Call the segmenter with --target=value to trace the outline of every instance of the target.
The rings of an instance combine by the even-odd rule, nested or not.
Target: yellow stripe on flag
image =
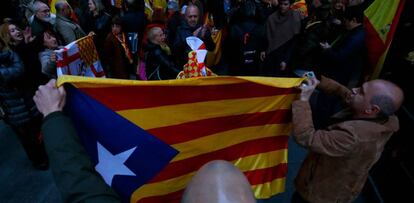
[[[142,186],[136,190],[134,192],[131,196],[131,198],[130,202],[136,202],[141,199],[148,197],[164,195],[178,191],[184,189],[195,173],[196,172],[192,172],[175,178],[169,179],[165,181],[153,183],[148,183]]]
[[[193,86],[216,85],[235,84],[240,83],[251,82],[274,87],[283,88],[289,88],[299,86],[305,78],[285,78],[263,77],[236,77],[226,76],[208,77],[192,78],[176,80],[147,81],[127,80],[104,78],[93,78],[70,75],[63,75],[58,78],[57,86],[60,86],[65,83],[70,83],[78,88],[96,88],[103,87],[126,86],[186,86],[190,85]]]
[[[211,36],[216,46],[214,50],[212,51],[208,51],[205,62],[206,67],[211,67],[218,64],[220,62],[222,55],[222,48],[221,43],[222,45],[222,38],[223,32],[222,30],[218,30],[217,33]]]
[[[271,125],[257,126],[241,128],[233,130],[223,132],[200,138],[183,143],[172,145],[172,147],[181,152],[171,161],[173,162],[204,154],[226,148],[244,142],[261,138],[272,137],[280,135],[289,135],[291,128],[291,124],[273,124]]]
[[[136,109],[117,111],[117,113],[144,129],[148,130],[149,129],[174,125],[200,120],[241,114],[272,111],[279,109],[289,109],[292,101],[297,97],[294,93],[289,95],[281,95],[275,96],[240,99],[219,100],[204,102],[199,102],[187,104],[170,105],[152,108]],[[266,108],[263,107],[262,103],[267,103]]]
[[[244,157],[235,160],[231,162],[236,166],[242,171],[244,172],[249,171],[268,168],[276,166],[282,163],[288,163],[287,156],[286,157],[288,150],[286,149],[282,149],[280,150],[257,154]]]
[[[178,191],[184,189],[195,173],[196,172],[192,172],[178,177],[159,182],[146,184],[139,188],[132,194],[130,202],[136,202],[141,199],[148,197],[159,196],[164,195]],[[243,168],[240,168],[242,172],[251,171],[255,170],[260,169],[268,168],[276,166],[281,163],[287,163],[283,158],[279,158],[279,154],[284,154],[283,150],[278,150],[278,151],[263,153],[255,155],[249,156],[233,161],[238,167],[240,166]],[[270,194],[266,192],[275,191],[284,191],[282,190],[275,190],[282,188],[279,186],[282,180],[284,185],[284,177],[271,182],[252,186],[252,190],[253,189],[256,196],[256,190],[264,190],[265,194]],[[253,165],[249,167],[253,160],[259,160],[260,163]],[[275,186],[278,188],[270,190],[265,188],[271,186]],[[274,158],[273,156],[278,156],[278,157],[274,159],[270,160],[265,157],[270,157]]]
[[[285,190],[285,186],[286,178],[279,178],[269,182],[252,186],[253,191],[256,198],[261,199],[265,199],[269,198],[274,195],[282,192]]]
[[[372,80],[378,78],[382,70],[382,67],[384,63],[389,50],[389,46],[384,52],[379,59],[370,79]]]

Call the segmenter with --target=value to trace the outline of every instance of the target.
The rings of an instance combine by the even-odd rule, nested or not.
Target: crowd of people
[[[353,86],[360,84],[364,75],[366,59],[365,34],[362,24],[363,10],[370,1],[354,0],[314,0],[310,1],[300,0],[229,0],[222,1],[184,0],[140,0],[120,1],[121,5],[111,5],[111,1],[99,0],[90,0],[86,1],[74,0],[67,1],[63,0],[56,1],[51,8],[48,0],[31,0],[15,3],[13,10],[18,12],[4,18],[0,35],[7,48],[18,54],[25,65],[32,64],[34,73],[43,78],[57,78],[54,72],[56,59],[54,51],[74,41],[91,34],[94,35],[94,42],[107,76],[111,78],[153,80],[174,79],[187,61],[190,49],[186,42],[186,37],[195,36],[201,39],[209,52],[207,66],[220,75],[247,75],[284,77],[297,75],[297,70],[305,69],[328,75],[343,84]]]
[[[194,36],[202,40],[208,51],[206,65],[218,75],[242,75],[284,77],[300,76],[309,70],[332,79],[322,77],[321,82],[313,77],[308,79],[308,84],[300,87],[302,92],[298,101],[293,104],[294,136],[298,143],[311,151],[300,170],[296,184],[298,191],[295,199],[300,202],[351,202],[361,190],[369,170],[378,159],[387,140],[398,128],[398,119],[393,115],[403,100],[403,92],[391,82],[379,80],[364,83],[367,67],[367,49],[365,45],[365,30],[363,26],[363,9],[373,1],[355,0],[314,0],[310,1],[272,0],[159,0],[127,0],[118,5],[111,5],[111,1],[97,0],[59,0],[51,8],[48,0],[21,0],[12,10],[17,12],[3,19],[3,23],[0,27],[0,117],[16,131],[34,167],[47,170],[49,160],[42,142],[41,125],[48,126],[53,120],[43,119],[41,115],[66,119],[59,114],[64,104],[64,92],[47,81],[56,78],[56,51],[71,42],[92,34],[98,54],[108,78],[147,80],[175,79],[188,60],[188,55],[191,50],[186,41],[187,37]],[[334,121],[328,121],[329,115],[339,111],[341,101],[320,91],[315,113],[318,120],[313,120],[308,100],[318,84],[321,89],[329,93],[336,93],[351,107],[350,111],[339,112]],[[118,198],[110,192],[102,192],[110,198]],[[52,133],[44,132],[49,140]],[[41,85],[42,89],[36,90]]]

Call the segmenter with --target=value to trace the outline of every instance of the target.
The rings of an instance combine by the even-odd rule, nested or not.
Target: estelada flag
[[[104,174],[104,180],[112,186],[124,199],[129,198],[129,202],[179,202],[186,185],[198,169],[207,162],[220,159],[230,161],[245,174],[251,185],[257,199],[268,198],[284,191],[287,171],[287,156],[288,138],[291,132],[291,103],[297,96],[298,91],[295,87],[301,83],[301,78],[232,77],[206,77],[177,80],[153,81],[139,81],[63,76],[58,79],[59,85],[67,83],[74,87],[68,89],[67,110],[79,132],[84,143],[95,165],[99,165],[98,151],[107,152],[104,154],[123,154],[122,175],[108,176]],[[143,147],[139,141],[129,141],[143,135],[151,142],[145,145],[151,153],[136,154]],[[122,130],[124,125],[138,132]]]
[[[404,6],[405,0],[375,0],[365,11],[364,25],[366,29],[367,33],[366,38],[366,42],[368,50],[369,64],[369,70],[366,71],[366,75],[367,79],[373,79],[377,78],[380,74],[387,54],[395,32],[397,27],[400,16]]]
[[[105,77],[105,74],[101,64],[99,58],[96,48],[93,41],[93,36],[87,36],[70,43],[63,48],[59,50],[55,51],[57,59],[57,76],[66,75],[72,75],[94,77]]]

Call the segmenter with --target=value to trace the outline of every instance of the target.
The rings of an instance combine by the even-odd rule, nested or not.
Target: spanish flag
[[[404,6],[405,0],[376,0],[365,10],[364,15],[365,13],[364,25],[367,31],[366,44],[367,42],[370,69],[366,72],[367,79],[373,79],[378,78],[381,72],[382,68],[384,62],[397,27],[400,16]]]
[[[133,202],[180,202],[181,196],[188,182],[202,165],[212,160],[226,160],[231,162],[245,174],[251,185],[257,199],[268,198],[284,191],[287,166],[288,138],[291,132],[291,102],[296,99],[298,91],[295,87],[301,83],[302,78],[229,77],[208,77],[158,81],[137,81],[100,78],[91,78],[65,75],[58,78],[59,85],[66,84],[71,86],[68,91],[67,109],[94,163],[100,166],[99,154],[123,154],[122,174],[103,173],[96,167],[108,184],[116,190],[124,199]],[[145,137],[144,141],[132,141],[137,137]],[[146,140],[146,144],[139,144]],[[129,126],[126,131],[124,126]],[[115,165],[111,168],[119,167]]]

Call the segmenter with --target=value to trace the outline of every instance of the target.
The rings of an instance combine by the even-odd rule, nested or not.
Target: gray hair
[[[155,33],[160,30],[162,31],[163,30],[159,27],[154,27],[150,29],[147,34],[148,36],[148,40],[152,42],[153,41],[155,37]]]
[[[375,105],[379,106],[380,110],[379,114],[387,117],[393,115],[397,109],[396,108],[394,104],[394,102],[392,98],[388,96],[384,95],[374,95],[371,99],[370,103],[373,105]]]
[[[34,12],[32,13],[36,13],[40,10],[41,6],[46,5],[48,7],[50,6],[41,1],[37,0],[38,1],[34,1],[32,7],[32,9],[30,9]]]

